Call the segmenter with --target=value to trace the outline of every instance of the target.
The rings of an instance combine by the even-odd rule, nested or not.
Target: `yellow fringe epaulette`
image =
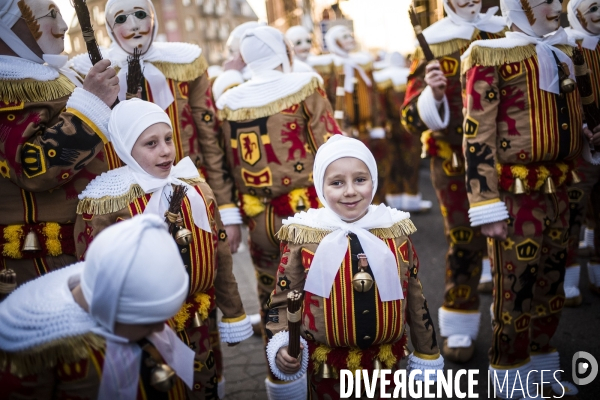
[[[198,178],[177,178],[180,180],[188,184],[193,186],[198,184],[205,183],[206,181],[205,179],[199,176]]]
[[[536,49],[534,44],[528,44],[530,45],[512,47],[508,48],[477,46],[472,47],[468,56],[462,60],[461,65],[462,71],[466,72],[475,65],[486,66],[499,66],[508,63],[512,63],[519,62],[536,55]],[[556,47],[570,57],[573,53],[573,47],[566,45],[557,45]]]
[[[0,367],[3,371],[10,361],[10,373],[18,377],[23,377],[39,373],[49,368],[53,368],[60,363],[72,363],[88,357],[90,349],[100,350],[105,347],[105,339],[98,335],[91,333],[77,336],[58,339],[43,344],[30,349],[20,351],[17,353],[8,353],[0,350]]]
[[[310,82],[297,92],[286,97],[277,100],[263,106],[248,108],[241,108],[236,110],[232,110],[227,107],[218,111],[218,115],[221,120],[230,120],[235,121],[256,119],[274,115],[292,106],[301,102],[314,93],[316,89],[321,86],[319,79],[315,77]]]
[[[472,40],[464,39],[453,39],[448,41],[434,44],[430,44],[430,48],[434,56],[437,58],[443,57],[454,53],[459,51],[464,48],[468,47]],[[421,47],[417,47],[413,56],[413,60],[419,60],[424,59],[424,55]],[[474,37],[478,32],[477,28],[474,33]]]
[[[383,92],[384,91],[392,87],[393,85],[393,83],[391,79],[388,79],[382,82],[377,82],[376,85],[378,90]]]
[[[369,62],[365,64],[359,64],[359,65],[365,72],[369,72],[373,70],[373,63],[371,62]],[[340,74],[344,72],[344,65],[342,64],[335,66],[336,73]]]
[[[128,192],[118,196],[105,196],[101,198],[85,198],[79,201],[77,208],[77,214],[84,214],[103,215],[122,210],[130,204],[135,199],[145,195],[145,193],[141,187],[137,184],[132,184]]]
[[[187,64],[181,64],[166,62],[152,62],[152,64],[160,70],[164,74],[166,78],[172,79],[176,81],[183,82],[193,81],[204,74],[208,68],[208,64],[204,56],[202,54],[192,62]]]
[[[331,232],[330,230],[320,229],[297,224],[284,225],[277,233],[276,236],[279,240],[296,244],[319,243]],[[387,228],[377,228],[368,230],[374,235],[381,239],[392,239],[413,234],[416,230],[416,228],[411,220],[406,218]]]
[[[333,66],[334,68],[333,62],[330,63],[322,65],[313,65],[312,67],[315,71],[321,75],[330,74],[333,70]]]
[[[61,73],[57,79],[50,81],[39,81],[34,79],[12,80],[0,80],[0,93],[2,100],[7,103],[16,102],[41,102],[52,101],[70,95],[75,90],[75,85]]]

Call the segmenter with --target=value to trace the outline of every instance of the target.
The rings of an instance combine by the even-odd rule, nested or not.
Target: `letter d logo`
[[[580,352],[575,353],[572,359],[572,375],[574,383],[581,386],[586,385],[592,382],[596,377],[598,373],[598,364],[596,359],[589,353],[582,351],[578,351]]]

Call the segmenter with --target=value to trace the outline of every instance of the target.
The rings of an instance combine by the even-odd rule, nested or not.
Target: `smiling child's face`
[[[139,136],[132,149],[131,154],[134,159],[142,168],[146,172],[154,177],[163,179],[168,177],[174,161],[175,151],[173,141],[173,133],[170,127],[164,123],[157,123],[149,127]]]
[[[364,162],[354,157],[344,157],[333,162],[326,168],[323,184],[323,194],[330,209],[347,222],[353,222],[358,220],[365,215],[371,202],[373,193],[373,182],[368,168]]]

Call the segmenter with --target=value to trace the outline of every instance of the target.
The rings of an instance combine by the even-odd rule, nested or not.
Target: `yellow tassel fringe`
[[[356,349],[351,349],[346,360],[348,369],[354,373],[357,370],[363,369],[361,367],[361,363],[362,353],[360,350]]]
[[[195,298],[195,300],[199,305],[198,314],[199,312],[201,320],[204,320],[208,318],[209,311],[210,307],[210,297],[208,294],[204,293],[198,293]]]
[[[468,47],[472,40],[462,39],[453,39],[448,41],[434,44],[430,44],[430,47],[434,56],[437,58],[446,56],[461,50],[462,49]],[[424,59],[424,55],[421,47],[417,47],[417,48],[414,54],[413,59],[420,60]],[[473,38],[480,32],[477,29],[474,31]]]
[[[2,101],[7,102],[45,102],[55,100],[69,95],[74,91],[75,86],[68,78],[63,75],[59,75],[57,79],[50,81],[38,81],[33,79],[15,80],[4,80],[0,81],[0,90]]]
[[[318,229],[296,224],[283,225],[276,235],[276,237],[280,240],[296,244],[317,243],[321,242],[331,231],[322,229]],[[404,219],[387,228],[379,228],[371,229],[370,232],[381,239],[391,239],[412,234],[417,230],[416,228],[410,219]]]
[[[208,67],[208,63],[203,55],[201,55],[191,63],[187,64],[180,64],[165,62],[152,62],[152,64],[160,70],[164,74],[166,78],[172,79],[176,81],[183,82],[193,81],[204,74]]]
[[[286,97],[260,107],[246,108],[241,108],[236,110],[232,110],[227,107],[218,111],[218,115],[221,120],[230,120],[234,121],[249,120],[270,116],[301,102],[314,93],[317,88],[321,86],[319,81],[317,78],[313,78],[310,82],[297,92]]]
[[[397,359],[392,352],[392,345],[390,344],[384,344],[379,347],[381,348],[380,349],[377,358],[385,365],[386,369],[392,369],[395,364],[397,363]]]
[[[62,254],[62,247],[59,239],[60,229],[60,225],[54,222],[50,222],[45,225],[43,229],[43,233],[46,238],[46,247],[49,255],[53,256],[57,256]]]
[[[519,62],[536,55],[536,51],[535,47],[532,43],[531,45],[513,47],[509,48],[495,48],[480,46],[476,46],[472,47],[469,56],[462,60],[461,66],[463,74],[475,65],[486,66],[498,66],[509,63]],[[556,47],[570,57],[573,52],[572,46],[557,45]]]
[[[187,322],[191,316],[189,309],[193,306],[189,303],[184,303],[173,319],[175,330],[178,332],[184,330]]]
[[[107,214],[121,210],[128,206],[128,204],[137,198],[145,195],[145,193],[139,185],[133,183],[127,193],[116,197],[106,196],[98,199],[86,198],[79,201],[77,208],[77,214],[87,214],[102,215]]]
[[[21,247],[21,239],[23,236],[23,230],[22,225],[11,225],[4,228],[4,238],[6,242],[3,247],[2,255],[9,258],[18,259],[22,258]]]
[[[534,188],[530,188],[527,178],[530,169],[524,165],[520,164],[516,164],[509,167],[513,177],[521,180],[524,186],[525,190],[529,191],[532,190],[536,191],[540,190],[550,175],[550,171],[546,167],[542,166],[536,167],[537,176]],[[562,174],[558,177],[558,181],[554,180],[559,186],[564,183],[568,176],[569,166],[564,163],[557,163],[556,166],[561,170]],[[502,172],[502,164],[496,164],[496,168],[499,176]]]
[[[0,351],[0,368],[4,370],[8,362],[10,362],[11,373],[18,377],[24,377],[38,373],[46,369],[54,367],[60,363],[72,363],[89,357],[90,349],[100,350],[105,347],[105,339],[93,333],[87,333],[82,335],[54,340],[33,348],[20,351],[17,354]]]
[[[249,217],[254,217],[265,211],[266,206],[261,201],[260,199],[252,195],[244,194],[242,197],[243,210],[245,214]]]

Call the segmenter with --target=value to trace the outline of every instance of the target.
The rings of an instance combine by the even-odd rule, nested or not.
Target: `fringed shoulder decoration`
[[[451,39],[451,40],[434,44],[430,44],[430,47],[435,57],[438,58],[446,56],[452,54],[461,50],[468,47],[471,41],[466,39]],[[418,60],[424,60],[424,55],[421,47],[417,47],[414,54],[413,59]],[[473,36],[475,36],[480,32],[476,29]]]
[[[177,178],[180,180],[190,185],[195,185],[203,183],[206,183],[206,180],[200,176],[196,178]]]
[[[167,78],[182,82],[187,82],[192,81],[203,75],[208,68],[208,64],[204,56],[202,54],[191,63],[183,64],[167,62],[159,62],[155,61],[151,63],[158,68],[165,76]]]
[[[322,75],[326,75],[332,73],[334,67],[333,62],[332,62],[328,64],[318,65],[311,65],[314,70],[318,73]]]
[[[145,195],[145,193],[141,187],[137,184],[132,184],[127,192],[117,196],[109,195],[98,198],[85,197],[80,200],[77,207],[77,214],[84,214],[103,215],[119,211],[126,207],[134,200]]]
[[[0,350],[0,368],[4,370],[9,362],[10,364],[10,373],[18,377],[23,377],[33,375],[63,363],[72,363],[87,358],[91,349],[100,350],[105,347],[105,339],[98,335],[91,333],[54,340],[32,348],[14,353],[8,353]]]
[[[471,47],[469,54],[462,61],[462,72],[467,71],[475,65],[486,66],[499,66],[508,63],[512,63],[519,62],[536,55],[536,48],[532,43],[524,46],[506,47],[487,47],[476,45]]]
[[[322,87],[319,79],[315,77],[311,80],[297,92],[264,105],[250,108],[242,108],[233,110],[226,106],[222,110],[218,110],[218,115],[221,120],[229,120],[236,121],[257,119],[274,115],[290,107],[303,101],[315,92],[317,88]]]
[[[393,83],[391,79],[387,79],[381,82],[377,82],[376,85],[378,90],[383,92],[384,91],[392,87],[393,87]]]
[[[315,228],[297,224],[289,224],[281,227],[276,236],[279,240],[291,243],[298,244],[319,243],[332,231],[330,230]],[[381,239],[392,239],[413,234],[417,230],[413,223],[410,219],[406,218],[397,222],[389,228],[377,228],[368,230],[374,235]]]
[[[0,80],[0,86],[1,100],[7,103],[16,102],[43,102],[52,101],[69,95],[75,90],[75,85],[65,76],[60,74],[58,78],[48,81],[40,81],[33,79],[11,80]]]

